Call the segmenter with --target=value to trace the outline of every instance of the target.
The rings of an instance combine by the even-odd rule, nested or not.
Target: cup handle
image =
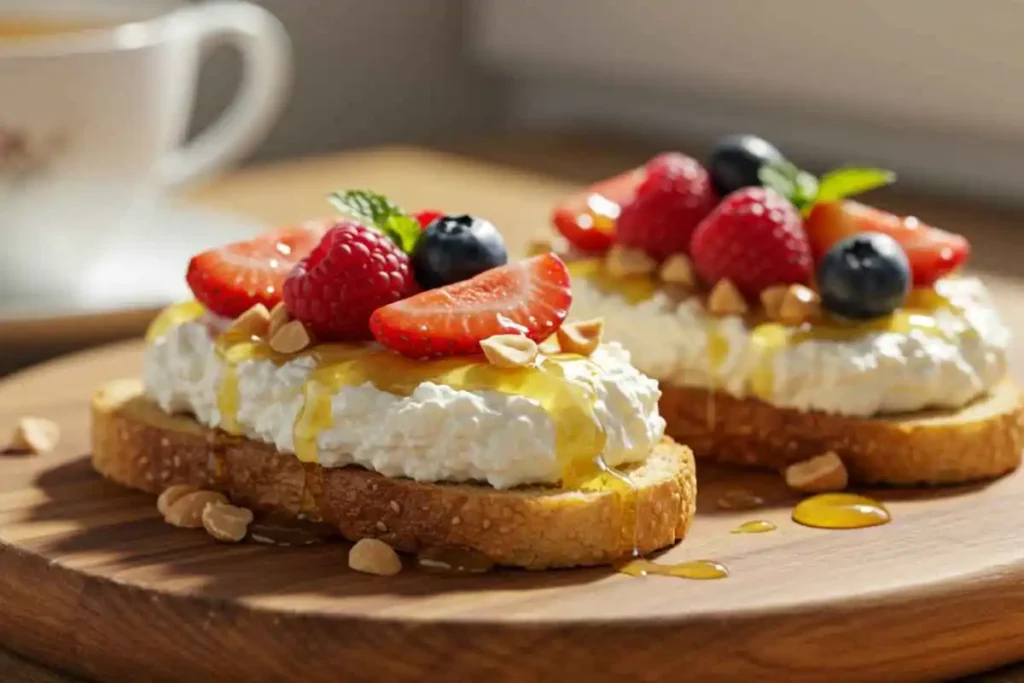
[[[183,29],[195,32],[197,47],[200,54],[213,45],[224,42],[235,47],[241,54],[243,61],[243,74],[238,94],[222,115],[187,144],[167,154],[161,163],[160,174],[165,185],[172,187],[209,175],[243,156],[263,140],[281,111],[290,85],[291,67],[291,47],[287,32],[277,18],[259,6],[243,1],[219,1],[179,10],[173,19],[181,21]]]

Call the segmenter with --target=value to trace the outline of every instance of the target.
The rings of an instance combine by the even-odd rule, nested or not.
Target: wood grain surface
[[[0,431],[28,413],[58,419],[64,431],[61,446],[49,456],[0,458],[0,642],[26,656],[94,680],[227,681],[447,680],[712,680],[863,681],[941,679],[986,670],[1024,657],[1024,546],[1019,505],[1024,486],[1021,472],[988,485],[920,492],[872,491],[890,507],[895,521],[886,526],[854,531],[822,531],[797,526],[788,520],[794,500],[772,475],[701,468],[700,509],[691,537],[663,559],[714,559],[729,566],[729,579],[699,582],[661,577],[631,578],[600,569],[534,573],[508,571],[466,579],[448,579],[407,571],[389,580],[347,571],[344,543],[297,549],[218,545],[200,532],[171,529],[160,521],[151,498],[102,481],[87,464],[88,398],[93,387],[108,379],[138,373],[141,347],[133,342],[62,359],[0,381]],[[482,213],[503,227],[515,252],[545,228],[548,207],[572,183],[511,166],[419,151],[395,149],[247,173],[242,181],[209,190],[219,206],[282,222],[330,212],[320,198],[333,187],[359,184],[386,191],[408,206]],[[1024,339],[1022,284],[994,242],[975,241],[988,279],[1020,339]],[[719,494],[740,487],[756,491],[771,502],[765,509],[742,513],[717,510]],[[731,534],[739,523],[752,519],[773,520],[779,530],[766,534]],[[1020,343],[1014,348],[1014,375],[1021,380],[1024,357]]]

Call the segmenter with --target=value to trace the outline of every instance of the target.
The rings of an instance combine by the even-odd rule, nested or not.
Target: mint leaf
[[[843,167],[827,173],[821,178],[817,195],[815,202],[834,201],[862,193],[893,183],[897,176],[889,170],[861,167]]]
[[[815,199],[818,193],[818,182],[814,176],[802,170],[787,160],[780,160],[765,165],[759,171],[759,179],[763,186],[774,190],[791,201],[798,208],[809,206]]]
[[[380,231],[407,253],[412,253],[421,235],[419,223],[412,217],[406,214],[399,206],[382,195],[368,190],[348,190],[330,194],[328,199],[341,214]]]

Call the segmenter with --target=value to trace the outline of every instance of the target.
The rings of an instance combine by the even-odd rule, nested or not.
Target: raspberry
[[[660,261],[675,253],[688,253],[692,235],[698,224],[714,208],[716,200],[707,172],[696,160],[675,152],[661,154],[648,162],[644,169],[646,177],[637,189],[632,201],[623,206],[616,224],[616,241],[622,245],[642,250]]]
[[[372,313],[379,308],[409,296],[417,290],[410,261],[407,255],[385,235],[375,229],[352,222],[341,222],[330,229],[315,249],[292,270],[283,286],[283,299],[291,315],[305,324],[320,341],[355,341],[372,339],[368,321]]]

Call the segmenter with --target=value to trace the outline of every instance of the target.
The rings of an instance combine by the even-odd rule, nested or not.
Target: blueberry
[[[714,189],[719,196],[723,197],[740,188],[760,185],[759,169],[769,161],[783,161],[783,156],[773,145],[761,138],[751,135],[733,135],[721,139],[716,143],[708,159],[706,166]]]
[[[502,237],[493,224],[485,220],[466,215],[448,215],[437,218],[426,227],[412,254],[412,262],[417,281],[424,289],[431,289],[467,279],[492,268],[506,264],[508,259],[507,250]]]
[[[866,232],[849,237],[833,245],[825,255],[816,272],[823,305],[829,312],[845,318],[860,320],[883,317],[895,311],[903,304],[911,286],[911,272],[906,254],[901,246],[889,236],[879,233]]]

